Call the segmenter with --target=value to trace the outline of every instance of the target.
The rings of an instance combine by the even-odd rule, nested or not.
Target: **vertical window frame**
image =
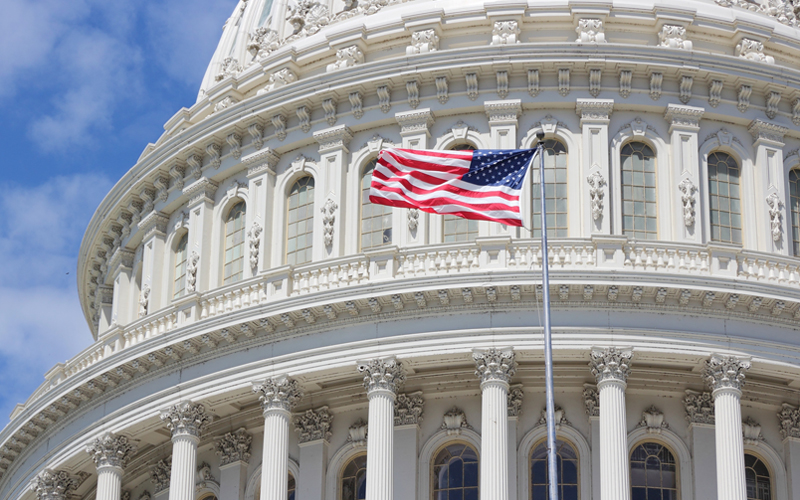
[[[360,252],[373,249],[392,244],[393,216],[393,209],[389,206],[370,203],[368,199],[370,187],[370,182],[373,172],[377,165],[377,158],[370,158],[361,169],[361,174],[359,180],[360,205],[359,206],[359,236],[358,243]],[[372,243],[365,247],[364,245],[365,227],[365,208],[370,212],[369,217],[370,227],[368,233],[371,237],[371,241],[377,235],[381,236],[382,242],[377,244]],[[376,231],[374,227],[376,221],[380,227]],[[386,239],[386,233],[388,230],[388,242]],[[385,223],[388,216],[388,227]]]
[[[574,460],[576,469],[576,478],[575,483],[564,484],[562,480],[564,475],[559,474],[559,499],[565,500],[564,491],[564,486],[574,486],[577,500],[581,500],[581,491],[582,487],[581,480],[581,458],[576,445],[568,439],[562,436],[557,436],[556,440],[557,448],[559,443],[569,446],[575,456]],[[528,474],[527,490],[528,492],[528,500],[534,500],[534,482],[535,478],[533,472],[534,460],[533,456],[541,446],[547,447],[547,437],[536,441],[529,449],[527,456]],[[549,497],[549,491],[547,487],[548,482],[545,476],[545,500]],[[547,458],[546,454],[544,458],[545,468],[545,474],[547,474]],[[559,455],[563,470],[563,458],[558,451]]]
[[[429,464],[430,486],[429,496],[431,500],[436,500],[438,491],[444,491],[447,498],[449,491],[460,489],[462,490],[462,498],[467,498],[463,493],[467,488],[475,488],[475,497],[479,499],[480,491],[480,455],[474,446],[466,441],[462,440],[452,440],[443,444],[433,453]],[[444,489],[437,489],[437,467],[443,467],[443,465],[437,465],[437,460],[442,453],[446,451],[449,447],[459,445],[472,451],[476,457],[475,461],[476,467],[476,478],[475,486],[463,486],[463,479],[461,487],[452,488],[448,487]],[[448,464],[448,475],[450,464]],[[464,465],[462,460],[462,467]]]
[[[742,163],[737,157],[726,151],[720,150],[714,150],[708,154],[706,163],[707,177],[708,201],[709,233],[708,237],[709,241],[724,243],[741,246],[744,240],[743,213],[743,202],[741,190],[742,174]],[[726,156],[731,162],[725,161],[726,169],[724,178],[719,175],[719,159],[722,155]],[[729,183],[731,164],[736,166],[736,184]],[[720,197],[720,184],[724,184],[728,196]],[[731,185],[735,185],[736,198],[731,198]],[[735,200],[738,207],[738,212],[733,211],[731,200]],[[733,224],[734,215],[739,221],[738,227]],[[729,237],[723,237],[723,232],[727,228]],[[726,214],[728,223],[723,224]],[[715,227],[718,231],[715,237]],[[723,207],[729,207],[723,211]]]
[[[223,225],[222,256],[222,282],[223,286],[235,283],[241,281],[244,277],[245,242],[247,203],[243,200],[237,199],[228,210]],[[227,266],[237,261],[241,261],[241,271],[226,276]],[[241,227],[235,227],[236,219],[231,220],[232,214],[241,207],[240,212]],[[229,261],[228,254],[229,250],[235,254],[237,247],[241,250],[238,257],[232,257]],[[242,239],[239,243],[235,243],[238,238]],[[228,225],[234,223],[232,230]],[[229,237],[232,241],[229,247]]]
[[[620,201],[621,233],[639,241],[657,240],[659,236],[658,219],[658,161],[655,147],[646,141],[638,139],[625,142],[619,150]],[[648,200],[648,193],[652,193],[652,200]],[[638,168],[637,162],[641,162],[642,167]],[[637,160],[637,154],[641,156],[641,160]],[[647,178],[652,177],[652,184]],[[647,167],[649,162],[653,168]]]
[[[560,149],[552,154],[545,154],[545,170],[547,213],[548,238],[567,238],[569,234],[569,154],[566,144],[557,137],[545,138],[545,151],[548,152],[553,150]],[[533,238],[541,238],[541,226],[540,222],[541,204],[539,181],[538,156],[531,168],[530,176],[531,196],[531,232]],[[548,170],[554,171],[555,182],[548,181]],[[547,190],[548,186],[554,186],[554,192],[552,196],[548,195]],[[558,158],[563,155],[563,167],[558,166]],[[558,195],[559,186],[563,186],[563,198]],[[553,158],[552,168],[549,165],[548,158]],[[559,170],[563,178],[563,182],[559,182]],[[555,210],[551,210],[550,200],[552,200]],[[563,217],[563,224],[558,220]]]
[[[177,244],[175,244],[173,252],[173,264],[172,269],[173,273],[172,288],[172,300],[176,300],[182,297],[186,294],[186,276],[188,260],[188,232],[184,231],[178,238]],[[182,254],[181,251],[181,245],[183,245]]]
[[[633,445],[629,454],[629,459],[628,463],[630,478],[631,498],[634,499],[634,488],[641,488],[642,486],[634,485],[633,462],[633,457],[639,448],[652,444],[659,446],[671,456],[674,472],[674,488],[664,487],[660,487],[663,495],[663,489],[674,491],[674,499],[681,500],[681,484],[680,469],[681,465],[676,452],[673,448],[666,443],[660,440],[650,439],[645,439],[637,442]],[[652,456],[648,453],[648,458]],[[645,459],[645,467],[647,461]],[[643,486],[647,488],[647,485]]]
[[[800,165],[789,170],[788,177],[788,191],[790,224],[792,233],[791,237],[793,253],[794,257],[800,257]]]
[[[344,481],[352,477],[357,481],[359,472],[363,470],[365,475],[365,482],[368,477],[368,472],[366,468],[366,450],[364,450],[351,456],[345,461],[340,470],[338,476],[338,491],[337,500],[358,500],[358,492],[355,493],[355,498],[352,499],[344,497]],[[364,466],[358,468],[354,476],[349,476],[345,477],[346,470],[351,463],[362,458],[364,459]]]
[[[316,182],[313,176],[305,175],[293,181],[287,193],[286,202],[286,207],[284,247],[284,254],[285,264],[296,266],[304,265],[313,261],[315,196]],[[294,192],[297,186],[297,199],[302,198],[300,189],[306,188],[304,192],[309,193],[305,196],[306,202],[292,207]],[[297,245],[300,240],[300,234],[304,237],[305,242],[299,251]],[[296,228],[300,228],[302,224],[309,230],[305,230],[301,233],[296,229],[292,230],[294,223]],[[297,211],[299,219],[293,221],[293,210]],[[298,261],[295,257],[299,255],[301,250],[303,253],[302,260]],[[291,245],[294,239],[295,245]]]
[[[448,214],[442,214],[442,242],[449,244],[465,243],[474,242],[476,238],[480,236],[478,220],[468,219]],[[450,151],[474,151],[479,148],[470,142],[461,142],[451,145],[446,149]],[[448,234],[448,227],[453,228]]]

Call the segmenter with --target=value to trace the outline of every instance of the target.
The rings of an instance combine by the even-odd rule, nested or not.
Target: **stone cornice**
[[[696,107],[674,104],[669,104],[664,114],[664,118],[670,125],[670,132],[675,129],[695,131],[699,130],[699,121],[704,116],[705,109]]]
[[[272,176],[276,175],[275,168],[281,157],[271,148],[267,147],[253,153],[242,158],[242,162],[247,168],[247,176],[248,178],[256,176],[265,171],[269,172]]]
[[[218,184],[210,179],[206,178],[200,178],[200,179],[183,188],[183,193],[189,200],[188,206],[191,207],[201,202],[205,202],[214,203],[214,196],[218,188]]]
[[[499,125],[505,124],[514,125],[518,124],[518,118],[522,111],[522,103],[518,98],[513,100],[491,101],[484,102],[484,109],[490,124]]]
[[[146,240],[155,235],[165,236],[169,219],[168,215],[160,212],[152,211],[140,221],[138,226],[142,234],[143,240]]]
[[[429,128],[434,122],[434,116],[429,108],[397,113],[395,116],[397,122],[401,127],[401,136],[416,134],[421,132],[430,137]]]
[[[319,145],[319,153],[326,153],[332,151],[341,150],[345,152],[349,152],[347,146],[354,135],[347,125],[340,125],[335,127],[330,128],[315,132],[313,136]]]
[[[613,110],[614,104],[614,99],[578,99],[576,105],[576,112],[581,118],[581,123],[587,122],[602,123],[607,123]]]
[[[789,132],[788,128],[757,119],[752,121],[748,128],[748,131],[754,139],[755,142],[764,141],[772,142],[777,147],[784,147],[784,135]]]

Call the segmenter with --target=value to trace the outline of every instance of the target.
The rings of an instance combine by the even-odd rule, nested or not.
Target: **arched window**
[[[567,152],[565,146],[559,141],[550,139],[545,141],[545,194],[548,232],[548,237],[568,237],[568,225],[567,214],[568,210],[567,189]],[[541,203],[538,162],[531,171],[532,187],[532,208],[533,212],[532,223],[534,237],[541,237]]]
[[[565,441],[558,439],[556,443],[558,478],[559,500],[579,500],[579,477],[578,456],[572,445]],[[530,500],[548,500],[548,475],[547,452],[547,442],[543,441],[533,448],[530,459],[530,488]]]
[[[227,284],[237,282],[243,278],[244,268],[245,215],[246,213],[246,206],[244,202],[237,202],[230,210],[225,220],[224,260],[223,275],[223,284]]]
[[[711,240],[737,244],[742,244],[742,234],[739,178],[740,178],[739,166],[733,157],[725,153],[719,152],[709,154],[708,161],[709,195],[710,206]]]
[[[792,169],[789,173],[790,203],[790,211],[792,231],[793,251],[794,256],[800,256],[800,170],[796,169]]]
[[[469,445],[462,443],[452,443],[444,447],[436,454],[432,466],[432,482],[433,486],[432,499],[437,500],[459,499],[464,500],[478,500],[479,463],[476,451]]]
[[[287,221],[287,230],[286,263],[292,265],[299,265],[310,262],[312,258],[314,207],[314,177],[307,176],[298,180],[293,184],[289,193]]]
[[[370,189],[372,174],[376,166],[376,159],[371,159],[364,169],[361,180],[361,215],[360,246],[362,251],[392,243],[392,208],[388,206],[375,204],[371,203],[369,199]]]
[[[351,459],[342,470],[341,487],[341,500],[366,500],[366,490],[367,470],[366,472],[367,459],[366,454],[361,454]]]
[[[286,500],[295,500],[296,482],[294,476],[290,473],[289,472],[288,485],[288,499]]]
[[[182,236],[175,248],[174,257],[174,271],[173,294],[173,299],[176,299],[184,295],[186,288],[187,249],[188,243],[188,233]]]
[[[764,462],[756,456],[751,454],[744,454],[745,465],[746,487],[748,500],[772,500],[771,485],[769,470]]]
[[[657,239],[656,178],[656,159],[653,150],[647,145],[641,142],[629,142],[621,150],[622,202],[622,228],[623,234],[638,239]]]
[[[467,219],[453,215],[444,214],[443,242],[448,243],[465,242],[474,241],[478,234],[478,221]],[[448,148],[453,151],[475,151],[476,149],[473,145],[465,143],[461,143]]]
[[[678,496],[677,489],[677,464],[671,452],[663,445],[653,442],[647,442],[639,445],[633,450],[630,461],[631,473],[632,500],[648,500],[654,498],[661,500],[677,500]]]

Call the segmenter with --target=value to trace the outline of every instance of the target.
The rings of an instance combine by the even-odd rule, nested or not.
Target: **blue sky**
[[[43,374],[59,361],[65,361],[91,344],[91,336],[79,307],[76,289],[76,267],[79,244],[89,220],[105,193],[136,161],[146,144],[158,140],[165,122],[180,108],[194,104],[200,82],[221,34],[223,24],[237,3],[233,0],[2,0],[0,23],[0,212],[0,378],[0,422],[4,423],[16,403],[24,401],[43,381]]]

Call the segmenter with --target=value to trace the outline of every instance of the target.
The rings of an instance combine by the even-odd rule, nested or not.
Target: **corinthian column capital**
[[[106,467],[114,467],[122,469],[126,466],[128,461],[136,453],[137,447],[125,436],[106,433],[91,442],[86,446],[86,452],[90,455],[98,469]]]
[[[402,364],[393,357],[387,358],[375,359],[358,363],[358,371],[364,375],[363,383],[368,395],[375,391],[389,391],[396,394],[398,389],[405,381],[405,375],[402,369]]]
[[[56,471],[49,469],[43,469],[31,482],[31,489],[36,493],[39,500],[65,500],[81,483],[82,479],[72,475],[64,471]]]
[[[482,385],[488,382],[499,381],[508,384],[513,376],[516,372],[517,365],[513,348],[509,348],[499,349],[492,348],[488,349],[473,349],[472,357],[476,367],[475,373],[480,379]]]
[[[303,393],[297,381],[284,375],[265,380],[263,384],[253,384],[253,391],[259,394],[259,398],[264,413],[275,410],[289,411],[296,406],[302,397]]]
[[[702,374],[706,383],[713,392],[724,389],[731,389],[740,392],[745,382],[745,372],[752,366],[748,360],[741,360],[733,356],[726,356],[714,354],[705,362]]]
[[[631,349],[625,349],[610,347],[605,349],[597,348],[592,348],[590,364],[591,370],[597,381],[598,385],[606,381],[617,381],[627,383],[627,379],[630,373],[630,367],[632,363],[633,353]]]
[[[172,434],[173,439],[180,436],[190,436],[199,438],[202,432],[213,420],[213,416],[205,412],[205,407],[201,404],[197,404],[187,401],[173,406],[161,411],[161,418],[165,423]]]

